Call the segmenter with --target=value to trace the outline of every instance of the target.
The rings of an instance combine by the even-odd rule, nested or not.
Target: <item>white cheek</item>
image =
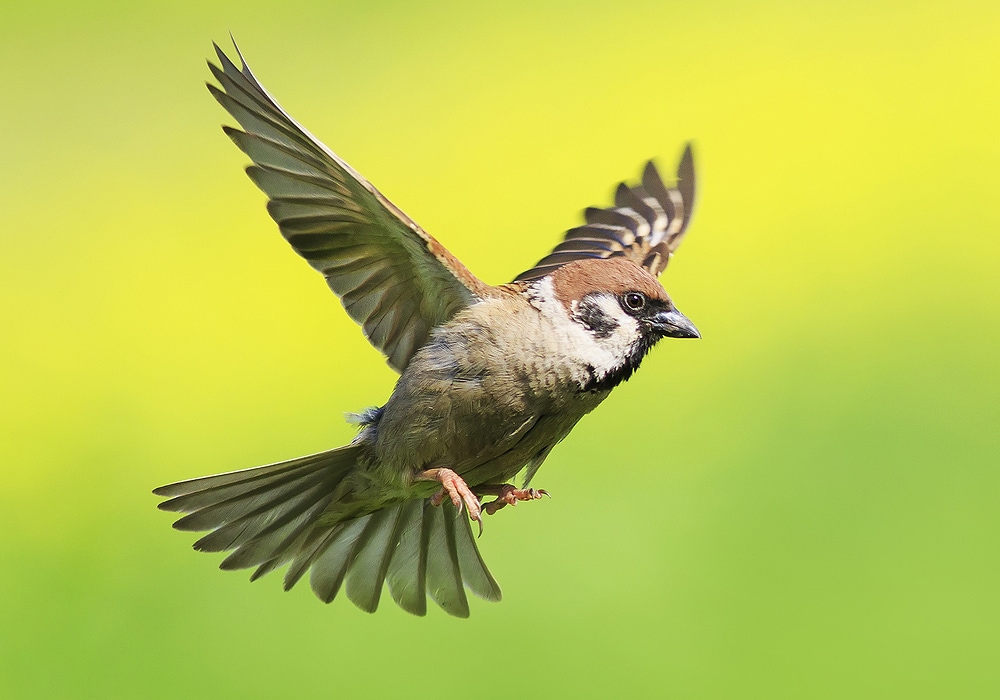
[[[615,359],[615,365],[606,368],[606,372],[618,368],[631,353],[634,345],[640,336],[640,327],[638,321],[623,310],[616,299],[609,296],[599,298],[599,305],[606,316],[613,319],[618,323],[617,328],[605,338],[597,338],[588,333],[595,344],[604,349]],[[595,370],[599,368],[595,364]]]
[[[603,313],[617,322],[617,327],[605,337],[600,338],[571,317],[562,303],[555,298],[550,280],[546,278],[539,283],[533,303],[549,321],[553,340],[557,351],[566,362],[563,366],[571,370],[573,380],[583,384],[593,379],[594,375],[601,378],[622,366],[639,337],[639,323],[623,311],[615,298],[609,295],[599,300]]]

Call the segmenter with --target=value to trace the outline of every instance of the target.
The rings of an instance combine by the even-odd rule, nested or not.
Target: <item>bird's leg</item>
[[[540,489],[518,489],[510,484],[501,484],[497,485],[482,485],[476,488],[482,495],[497,495],[497,499],[483,505],[483,510],[490,516],[508,504],[514,506],[518,501],[535,500],[550,495],[547,491]]]
[[[435,468],[419,472],[416,476],[416,480],[437,481],[443,486],[431,499],[432,505],[439,506],[447,495],[460,513],[464,504],[470,519],[478,523],[480,536],[484,527],[481,516],[481,508],[478,496],[470,489],[462,477],[452,470],[447,468]]]

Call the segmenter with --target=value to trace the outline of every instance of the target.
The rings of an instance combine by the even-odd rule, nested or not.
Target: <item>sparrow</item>
[[[695,181],[691,146],[683,150],[674,187],[666,186],[652,161],[646,165],[639,185],[618,185],[613,207],[585,209],[585,224],[570,230],[552,252],[510,283],[493,286],[483,282],[356,171],[291,118],[258,82],[238,49],[239,67],[215,44],[219,65],[208,64],[219,85],[208,89],[242,128],[223,130],[252,161],[246,173],[268,197],[267,209],[291,247],[321,274],[368,339],[400,376],[386,403],[354,417],[360,431],[349,445],[279,463],[182,481],[155,489],[160,509],[187,514],[173,524],[178,530],[208,532],[193,545],[197,551],[228,552],[221,569],[255,568],[251,581],[285,564],[284,588],[291,589],[308,571],[313,592],[329,604],[342,588],[357,607],[374,613],[385,583],[394,601],[411,614],[426,615],[428,595],[451,616],[469,616],[467,589],[484,600],[499,601],[502,592],[479,553],[471,525],[507,506],[548,495],[529,485],[542,462],[578,421],[634,373],[649,350],[662,338],[700,338],[696,327],[679,312],[658,279],[686,232],[694,203]],[[511,483],[523,471],[522,486]]]

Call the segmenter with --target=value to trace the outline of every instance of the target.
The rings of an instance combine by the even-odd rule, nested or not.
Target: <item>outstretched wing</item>
[[[236,47],[243,68],[239,68],[215,45],[221,68],[209,62],[209,67],[222,88],[209,84],[209,90],[244,129],[223,128],[254,164],[246,169],[249,176],[269,197],[267,208],[286,239],[309,264],[324,275],[330,288],[339,296],[349,315],[360,324],[371,343],[386,355],[389,365],[401,373],[415,351],[425,343],[431,330],[486,293],[490,288],[471,274],[466,267],[347,164],[290,117],[257,81]]]
[[[622,256],[631,259],[654,275],[659,275],[680,243],[691,219],[695,193],[695,181],[692,151],[689,143],[678,165],[676,186],[667,188],[654,163],[648,161],[643,173],[641,184],[631,187],[622,182],[616,190],[614,207],[602,209],[591,207],[584,211],[586,224],[568,231],[563,241],[534,267],[519,275],[515,281],[525,281],[545,276],[560,266],[579,259]]]

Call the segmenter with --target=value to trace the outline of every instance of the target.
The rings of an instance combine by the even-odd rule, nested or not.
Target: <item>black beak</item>
[[[677,310],[664,311],[659,312],[649,320],[651,327],[662,336],[676,338],[701,338],[700,333],[691,321]]]

